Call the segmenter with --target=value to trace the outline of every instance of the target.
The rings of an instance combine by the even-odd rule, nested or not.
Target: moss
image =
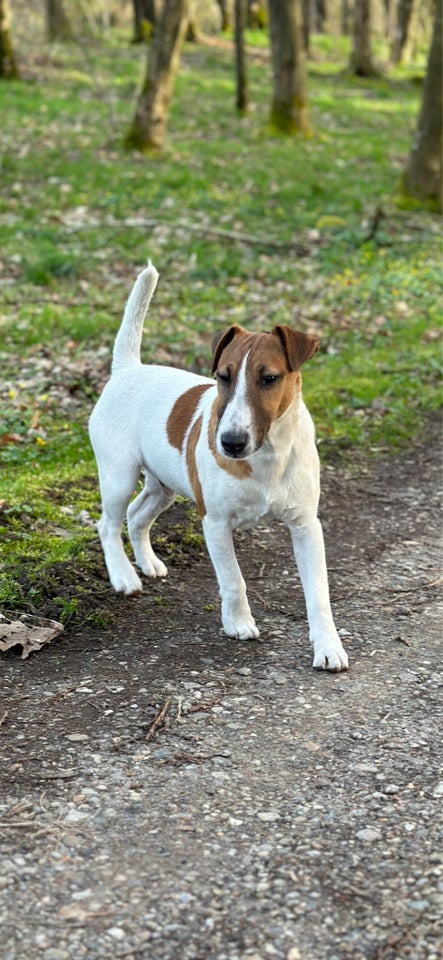
[[[13,48],[9,33],[5,32],[0,32],[0,79],[12,80],[21,78],[15,57]]]
[[[135,151],[148,156],[158,156],[161,152],[161,147],[145,137],[142,132],[138,123],[135,120],[128,130],[122,141],[123,148],[128,151]]]
[[[442,200],[441,196],[432,195],[421,192],[417,189],[415,193],[411,193],[406,172],[404,172],[399,182],[397,192],[394,199],[397,207],[402,210],[415,211],[425,211],[436,214],[442,214]]]

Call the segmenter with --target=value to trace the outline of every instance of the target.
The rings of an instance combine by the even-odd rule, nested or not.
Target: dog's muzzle
[[[240,433],[226,432],[221,435],[220,440],[223,451],[226,456],[233,458],[239,458],[243,456],[248,444],[249,436],[247,432]]]

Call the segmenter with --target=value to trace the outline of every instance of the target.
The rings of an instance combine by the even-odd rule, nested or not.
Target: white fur
[[[224,433],[247,434],[248,440],[243,455],[248,456],[251,451],[255,449],[256,441],[253,412],[250,408],[247,395],[246,369],[248,357],[248,352],[244,357],[239,371],[233,396],[221,417],[217,434],[217,448],[222,455],[224,453],[220,438]]]
[[[169,506],[177,493],[194,498],[184,453],[169,443],[166,427],[169,415],[177,399],[194,385],[207,385],[192,421],[201,416],[202,424],[194,456],[204,499],[203,532],[220,588],[223,628],[228,635],[246,640],[260,635],[248,605],[246,587],[233,550],[232,531],[239,526],[248,527],[265,518],[278,518],[288,525],[305,596],[311,639],[314,649],[314,667],[332,670],[347,669],[348,661],[333,621],[330,605],[322,530],[317,515],[319,492],[319,465],[312,420],[301,398],[297,395],[286,411],[272,426],[262,446],[247,458],[252,475],[238,479],[219,465],[208,444],[208,429],[217,388],[213,380],[167,367],[141,365],[139,353],[144,318],[157,281],[157,272],[151,264],[140,275],[129,298],[114,349],[113,373],[90,418],[90,435],[98,465],[103,507],[99,530],[110,579],[115,590],[129,594],[142,590],[142,582],[126,555],[121,541],[121,527],[127,512],[129,534],[138,567],[147,576],[166,576],[167,570],[152,549],[148,532],[157,515]],[[223,428],[241,425],[248,430],[253,419],[245,408],[245,357],[233,399],[222,416]],[[141,473],[145,479],[144,489],[130,502]]]

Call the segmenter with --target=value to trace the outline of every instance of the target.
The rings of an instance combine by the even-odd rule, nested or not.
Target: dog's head
[[[261,447],[273,422],[279,419],[289,407],[301,382],[299,371],[303,363],[316,353],[319,343],[316,338],[291,329],[284,325],[277,326],[269,333],[252,334],[239,326],[233,325],[216,335],[213,342],[213,362],[212,371],[216,376],[219,396],[217,413],[218,421],[216,443],[219,453],[231,458],[246,458]]]

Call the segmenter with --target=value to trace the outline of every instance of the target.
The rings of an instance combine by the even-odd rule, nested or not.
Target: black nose
[[[221,437],[221,444],[225,453],[231,457],[239,457],[245,449],[248,441],[248,434],[246,433],[237,434],[231,433],[224,433]]]

